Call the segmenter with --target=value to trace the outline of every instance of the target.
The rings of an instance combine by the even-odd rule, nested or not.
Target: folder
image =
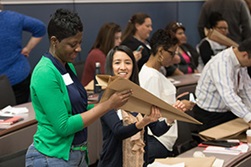
[[[151,110],[151,106],[154,105],[161,109],[160,110],[163,118],[164,117],[165,117],[169,119],[173,119],[186,122],[197,124],[201,124],[201,123],[192,117],[185,113],[175,108],[167,103],[136,84],[127,79],[122,78],[117,76],[103,75],[97,75],[96,78],[99,84],[103,86],[107,86],[103,95],[101,99],[101,102],[107,100],[114,92],[119,91],[125,90],[132,89],[132,94],[129,99],[127,103],[122,106],[121,109],[128,111],[134,112],[138,112],[144,114],[150,114]]]

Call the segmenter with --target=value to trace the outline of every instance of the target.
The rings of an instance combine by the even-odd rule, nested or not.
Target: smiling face
[[[128,79],[131,77],[133,69],[133,63],[131,58],[124,52],[120,51],[117,51],[114,53],[112,65],[114,75],[117,76],[119,76],[123,78]]]
[[[53,44],[52,49],[53,47],[52,52],[53,56],[57,58],[59,60],[64,64],[69,62],[73,63],[78,54],[81,50],[82,37],[83,33],[82,32],[78,32],[75,36],[73,36],[66,38],[59,42],[55,36],[51,36],[52,46]]]

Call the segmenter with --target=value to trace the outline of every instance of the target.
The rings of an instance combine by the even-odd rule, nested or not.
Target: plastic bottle
[[[101,86],[98,86],[98,83],[96,79],[96,75],[99,74],[100,74],[100,62],[96,62],[95,64],[95,68],[94,83],[94,93],[100,93],[101,91]]]

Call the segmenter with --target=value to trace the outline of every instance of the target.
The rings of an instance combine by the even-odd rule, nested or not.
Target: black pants
[[[16,103],[19,104],[25,103],[29,101],[30,93],[30,83],[31,75],[29,74],[27,78],[26,78],[21,82],[12,86],[16,99]]]
[[[226,112],[211,112],[204,110],[198,106],[196,104],[193,109],[193,112],[194,118],[203,123],[203,125],[196,125],[196,131],[199,132],[215,126],[229,121],[234,119],[238,117],[231,112],[230,111]],[[194,129],[193,127],[192,129]]]

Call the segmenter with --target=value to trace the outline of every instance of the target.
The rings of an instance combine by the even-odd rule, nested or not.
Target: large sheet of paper
[[[211,30],[211,28],[208,32],[207,36],[208,38],[221,44],[229,47],[232,46],[237,47],[238,45],[238,44],[226,36],[222,34],[215,30]]]
[[[240,118],[235,118],[237,119],[232,120],[214,127],[211,128],[203,131],[199,133],[200,137],[205,140],[214,140],[227,138],[228,139],[235,137],[239,135],[250,127],[249,126],[244,120]]]
[[[154,105],[160,108],[162,116],[171,119],[173,119],[186,122],[198,124],[202,124],[201,123],[192,117],[183,112],[178,110],[164,101],[160,99],[131,81],[117,76],[101,75],[97,75],[97,80],[99,84],[103,86],[107,85],[106,89],[101,99],[101,101],[105,101],[106,100],[116,91],[120,91],[130,89],[132,89],[133,94],[132,95],[129,99],[127,103],[121,107],[121,109],[134,112],[138,112],[144,114],[150,114],[150,110],[152,105]]]
[[[185,163],[185,167],[212,167],[213,164],[216,158],[214,157],[203,157],[199,158],[201,157],[196,158],[190,157],[192,158],[173,158],[159,159],[155,159],[155,161],[163,164],[167,164],[172,165],[170,164],[175,164],[183,162]]]

